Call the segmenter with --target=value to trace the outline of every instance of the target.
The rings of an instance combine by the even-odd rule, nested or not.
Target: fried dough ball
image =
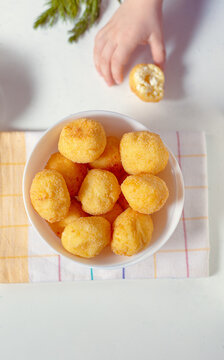
[[[113,136],[108,136],[107,139],[107,143],[105,149],[103,153],[98,159],[93,162],[90,163],[90,167],[93,168],[104,169],[110,171],[116,175],[117,176],[119,176],[122,170],[122,166],[121,161],[119,149],[120,140],[117,137]]]
[[[128,176],[124,181],[121,186],[122,191],[131,208],[141,213],[146,214],[151,214],[161,209],[164,205],[169,195],[169,192],[165,182],[160,178],[156,176],[149,174],[142,174],[136,175]]]
[[[90,119],[82,118],[73,121],[64,126],[61,132],[59,140],[58,147],[59,152],[67,158],[74,162],[79,163],[88,163],[93,161],[100,157],[104,150],[106,145],[106,137],[105,132],[101,124],[97,121]]]
[[[162,171],[166,167],[169,157],[169,153],[158,134],[152,133],[148,131],[142,131],[138,132],[132,132],[124,134],[121,140],[120,147],[120,151],[122,164],[126,172],[130,174],[149,173],[156,174]]]
[[[97,255],[102,251],[104,247],[108,245],[111,239],[111,226],[109,222],[105,219],[101,217],[95,216],[90,217],[82,217],[78,219],[66,226],[62,234],[62,239],[61,237],[63,247],[69,252],[75,255],[86,258],[91,258]]]
[[[115,254],[120,255],[131,256],[137,253],[145,247],[151,240],[152,235],[153,231],[153,223],[150,215],[141,214],[137,212],[130,208],[129,208],[117,217],[113,225],[113,235],[111,245],[112,250]]]
[[[103,215],[100,215],[103,217],[108,220],[112,225],[115,220],[123,211],[122,207],[117,203],[116,203],[112,209],[112,210],[107,213]]]
[[[111,210],[117,201],[121,191],[120,186],[114,174],[106,170],[97,169],[93,169],[89,171],[82,184],[79,193],[79,200],[81,201],[83,210],[88,213],[94,215],[98,215],[105,214]]]
[[[163,71],[157,66],[153,64],[137,64],[131,71],[129,77],[129,82],[131,90],[142,100],[146,102],[156,102],[160,101],[163,97],[164,93],[164,82],[165,80]]]
[[[81,205],[77,200],[73,199],[71,202],[71,205],[69,209],[68,213],[65,218],[58,222],[57,222],[50,224],[49,224],[51,228],[55,233],[58,237],[61,237],[62,233],[67,225],[73,222],[78,219],[78,218],[87,216],[87,214],[82,210]]]
[[[45,169],[36,174],[32,182],[30,193],[31,202],[34,208],[40,216],[46,220],[51,223],[62,220],[67,214],[69,210],[70,204],[70,198],[68,190],[65,181],[63,177],[60,173],[55,170],[51,170]]]
[[[52,169],[56,170],[60,173],[61,173],[64,178],[69,192],[71,197],[73,197],[78,194],[79,189],[87,173],[87,165],[85,164],[81,164],[75,163],[72,161],[66,158],[58,152],[53,154],[52,154],[47,163],[45,167],[47,169]]]

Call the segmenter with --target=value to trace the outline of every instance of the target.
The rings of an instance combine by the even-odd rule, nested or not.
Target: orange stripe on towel
[[[208,220],[208,216],[201,216],[199,217],[186,217],[182,218],[183,221],[196,220]]]
[[[205,157],[208,155],[204,154],[184,154],[186,155],[182,154],[177,156],[178,157],[184,158],[191,157],[189,158],[196,157]]]
[[[25,135],[23,132],[0,132],[0,178],[8,180],[3,182],[5,194],[1,194],[0,209],[0,240],[0,283],[23,283],[29,281],[28,270],[28,221],[22,201],[18,196],[22,196],[17,192],[18,184],[22,184],[22,173],[21,166],[25,165],[26,158]],[[12,172],[11,166],[14,167]],[[9,170],[5,169],[9,166]]]
[[[22,259],[33,258],[37,258],[54,257],[58,257],[58,254],[42,254],[38,255],[34,254],[36,255],[24,255],[18,256],[20,255],[16,256],[4,256],[6,257],[0,256],[1,261],[2,260],[13,259]]]
[[[14,224],[12,225],[0,225],[0,229],[11,228],[26,228],[32,225],[28,224]]]
[[[0,162],[0,166],[25,166],[25,162]]]
[[[22,194],[18,193],[19,194],[0,194],[0,197],[22,197]]]

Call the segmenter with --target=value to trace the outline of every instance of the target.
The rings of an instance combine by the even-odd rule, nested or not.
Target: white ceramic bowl
[[[78,264],[96,268],[118,268],[133,264],[150,256],[159,250],[168,240],[174,231],[180,219],[183,207],[184,199],[184,187],[182,174],[177,161],[172,153],[168,148],[170,155],[168,164],[165,170],[158,175],[165,180],[169,190],[169,197],[165,206],[157,213],[153,214],[154,229],[152,241],[143,251],[131,257],[120,256],[113,254],[108,246],[98,257],[90,259],[86,259],[70,254],[62,247],[60,239],[54,234],[48,225],[34,210],[31,204],[29,193],[32,181],[36,173],[43,169],[50,155],[57,151],[57,146],[60,133],[64,125],[72,120],[83,117],[88,117],[100,121],[104,127],[107,135],[114,135],[121,136],[124,132],[147,130],[145,126],[127,116],[117,113],[106,111],[88,111],[75,114],[68,117],[57,123],[45,132],[34,148],[26,164],[23,179],[23,197],[27,214],[31,223],[42,239],[48,243],[52,248],[62,255],[72,260]]]

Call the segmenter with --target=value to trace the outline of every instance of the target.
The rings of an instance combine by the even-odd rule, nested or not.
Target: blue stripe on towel
[[[91,267],[90,271],[91,275],[91,280],[94,280],[93,275],[93,269]]]

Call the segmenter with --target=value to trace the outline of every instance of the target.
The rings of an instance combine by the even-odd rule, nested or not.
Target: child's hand
[[[123,79],[123,67],[128,61],[131,54],[139,44],[149,44],[154,62],[161,67],[163,67],[165,60],[165,51],[162,28],[162,0],[125,0],[123,3],[110,20],[98,33],[95,40],[94,57],[96,67],[100,75],[103,76],[109,87],[115,83],[120,84]]]

